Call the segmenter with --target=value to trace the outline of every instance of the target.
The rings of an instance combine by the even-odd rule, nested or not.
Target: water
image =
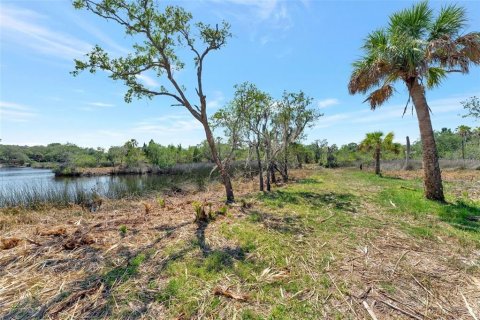
[[[186,175],[138,175],[116,176],[74,177],[56,177],[52,171],[47,169],[19,168],[0,168],[0,207],[19,205],[30,206],[47,202],[59,204],[78,203],[90,198],[95,193],[110,198],[118,198],[139,195],[149,192],[166,190],[174,186],[178,186],[185,182],[204,183],[205,176],[201,173],[190,173]]]

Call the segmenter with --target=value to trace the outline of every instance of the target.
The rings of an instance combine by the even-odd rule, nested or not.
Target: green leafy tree
[[[220,126],[224,128],[224,133],[228,138],[231,146],[238,148],[246,143],[250,149],[254,150],[259,172],[259,187],[260,191],[264,191],[263,167],[261,154],[264,141],[263,142],[262,128],[268,124],[264,122],[269,120],[264,116],[271,104],[271,99],[268,94],[260,90],[253,84],[246,82],[235,86],[234,98],[226,107],[219,110],[214,116],[215,122]]]
[[[465,115],[463,115],[464,118],[468,117],[472,117],[478,120],[480,120],[480,100],[478,97],[474,96],[469,99],[461,102],[461,103],[464,108],[468,113]]]
[[[126,149],[122,146],[114,146],[110,147],[107,153],[107,159],[111,162],[113,166],[119,165],[123,165],[124,162],[126,157]]]
[[[135,167],[139,165],[142,162],[143,158],[143,154],[142,149],[138,147],[138,143],[135,139],[131,139],[131,140],[126,142],[123,147],[124,147],[125,151],[125,159],[127,166],[131,167]]]
[[[367,133],[366,136],[359,145],[359,149],[365,152],[373,152],[373,158],[375,162],[375,174],[380,175],[380,160],[382,156],[382,152],[387,151],[391,151],[397,154],[400,152],[400,145],[393,142],[394,135],[393,131],[384,136],[383,132],[373,132],[371,133]]]
[[[301,141],[305,136],[305,129],[312,126],[317,119],[323,115],[310,107],[313,100],[301,91],[298,93],[290,93],[285,91],[283,94],[282,99],[276,103],[276,108],[279,109],[274,121],[278,123],[281,135],[283,158],[281,162],[281,172],[284,182],[288,182],[288,169],[289,147],[291,144]]]
[[[139,0],[135,1],[121,0],[74,0],[74,6],[78,9],[85,9],[102,18],[115,22],[124,28],[124,33],[135,41],[133,47],[133,53],[123,57],[113,58],[98,45],[88,54],[86,61],[75,60],[74,77],[81,71],[88,70],[93,73],[98,69],[108,71],[110,79],[122,81],[128,88],[125,98],[125,102],[131,102],[133,98],[147,98],[151,99],[158,96],[167,96],[175,101],[174,105],[186,108],[203,126],[212,158],[219,170],[225,187],[227,202],[234,202],[234,195],[231,180],[227,169],[220,159],[217,143],[213,136],[207,112],[207,98],[204,92],[203,77],[205,59],[208,54],[223,47],[231,36],[229,23],[223,22],[219,25],[213,26],[203,23],[192,24],[192,15],[181,7],[175,6],[165,6],[163,10],[152,0]],[[184,68],[185,62],[180,59],[180,53],[186,47],[193,56],[196,85],[195,91],[196,95],[195,102],[186,94],[186,89],[178,80],[176,72]],[[150,72],[165,79],[168,85],[152,88],[143,85],[139,77],[146,73]]]
[[[323,158],[325,158],[326,150],[328,146],[328,141],[325,139],[320,140],[316,139],[310,146],[314,153],[314,159],[315,163],[322,165],[323,163]]]
[[[376,30],[368,35],[363,46],[364,56],[353,64],[354,69],[352,73],[348,87],[351,94],[371,92],[366,99],[373,110],[387,101],[395,93],[394,86],[399,80],[405,84],[416,111],[422,140],[425,194],[428,199],[445,201],[437,151],[430,116],[430,110],[426,99],[425,90],[440,85],[450,72],[468,73],[472,64],[480,65],[480,32],[462,34],[467,19],[464,8],[453,5],[443,7],[435,18],[426,1],[415,4],[411,8],[400,11],[390,16],[388,28]]]

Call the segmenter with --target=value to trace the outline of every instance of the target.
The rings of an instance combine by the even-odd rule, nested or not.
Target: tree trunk
[[[271,165],[269,161],[267,163],[266,181],[266,188],[269,193],[271,190]]]
[[[462,158],[465,163],[465,139],[463,136],[461,141],[462,153]]]
[[[410,164],[409,164],[411,149],[410,140],[408,136],[406,138],[406,157],[405,161],[404,170],[410,170]]]
[[[376,147],[375,152],[375,174],[380,175],[380,159],[381,151],[379,147]]]
[[[273,163],[270,167],[271,175],[271,181],[272,183],[276,183],[277,181],[275,173],[275,169],[276,165],[274,164]]]
[[[219,156],[215,141],[207,120],[205,117],[202,122],[205,132],[206,136],[212,155],[212,157],[219,170],[222,180],[222,182],[225,188],[226,196],[227,200],[226,201],[227,204],[235,202],[233,189],[230,176],[228,170],[222,162]]]
[[[422,144],[423,159],[425,198],[438,201],[445,201],[441,176],[441,171],[439,166],[438,155],[431,122],[428,104],[426,100],[424,87],[418,82],[416,78],[409,81],[407,85],[414,104],[418,120]]]
[[[300,155],[298,154],[295,156],[297,157],[298,167],[300,169],[302,169],[302,160]]]
[[[263,171],[262,163],[261,161],[260,152],[258,144],[254,146],[255,147],[257,159],[259,172],[259,189],[260,191],[264,191]]]
[[[282,178],[285,183],[288,182],[288,145],[286,145],[284,153],[284,165]]]

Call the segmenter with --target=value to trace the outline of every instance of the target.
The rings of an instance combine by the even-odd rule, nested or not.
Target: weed
[[[127,226],[123,225],[122,224],[119,228],[120,235],[123,237],[126,235],[127,231]]]
[[[157,197],[157,201],[158,205],[162,208],[165,208],[166,204],[165,199],[161,197]]]

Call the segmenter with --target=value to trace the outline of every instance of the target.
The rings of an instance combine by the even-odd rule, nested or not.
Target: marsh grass
[[[70,178],[64,180],[60,179],[60,183],[51,184],[34,183],[17,186],[4,186],[0,188],[0,208],[7,208],[18,207],[31,209],[35,210],[50,207],[54,207],[61,208],[70,206],[74,204],[84,204],[94,199],[96,195],[110,199],[117,199],[141,197],[150,195],[157,192],[164,192],[171,189],[180,189],[192,186],[198,190],[205,191],[209,183],[216,182],[218,177],[216,175],[210,176],[210,172],[203,167],[195,171],[196,170],[176,172],[176,174],[164,175],[139,175],[112,177],[103,177],[102,183],[86,184],[81,181]]]

